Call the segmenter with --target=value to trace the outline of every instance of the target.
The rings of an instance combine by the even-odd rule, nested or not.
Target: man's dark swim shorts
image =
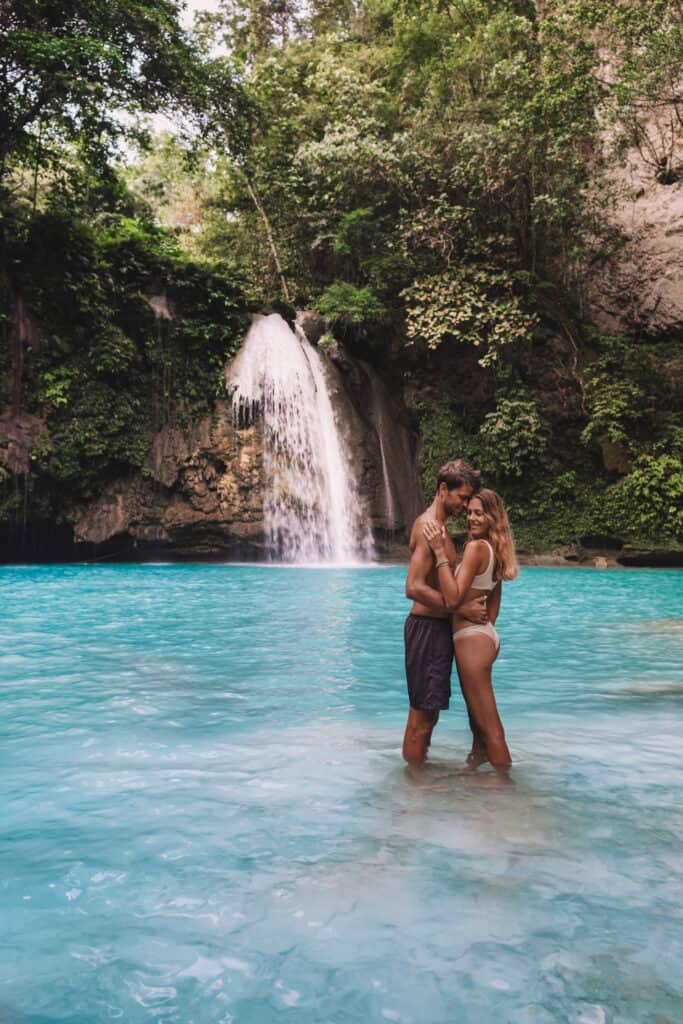
[[[426,710],[444,710],[448,708],[451,691],[451,673],[453,657],[452,627],[449,619],[409,614],[404,627],[406,675],[411,708]]]

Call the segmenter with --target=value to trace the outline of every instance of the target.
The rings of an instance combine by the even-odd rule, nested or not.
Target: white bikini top
[[[491,544],[485,540],[484,542],[488,546],[490,554],[489,562],[485,571],[473,578],[471,585],[472,588],[488,592],[492,591],[496,585],[493,575],[494,563],[494,553]],[[454,575],[457,576],[462,564],[460,562],[456,567]]]

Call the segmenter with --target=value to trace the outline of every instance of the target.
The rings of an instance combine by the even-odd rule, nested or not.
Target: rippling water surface
[[[408,782],[400,764],[400,745],[406,710],[402,641],[404,568],[317,570],[186,565],[18,567],[0,569],[0,1021],[4,1024],[98,1024],[109,1021],[191,1024],[362,1024],[395,1020],[407,1024],[681,1024],[683,1008],[683,572],[526,569],[504,594],[495,684],[515,763],[513,788],[488,786],[495,776],[462,772],[469,737],[459,696],[437,727],[425,786]]]

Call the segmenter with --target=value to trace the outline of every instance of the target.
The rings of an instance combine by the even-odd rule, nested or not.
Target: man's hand
[[[437,558],[445,557],[446,553],[445,545],[446,541],[445,528],[440,524],[433,520],[424,520],[422,527],[423,535]]]
[[[480,596],[458,606],[458,615],[467,619],[474,624],[481,625],[488,623],[488,615],[486,607],[486,598]]]

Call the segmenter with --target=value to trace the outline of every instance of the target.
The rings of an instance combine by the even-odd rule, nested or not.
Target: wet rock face
[[[310,343],[316,346],[326,331],[326,323],[324,317],[316,311],[306,310],[298,313],[296,322]]]
[[[75,528],[75,540],[99,544],[123,533],[144,544],[160,544],[189,553],[218,555],[239,549],[256,554],[262,544],[263,524],[261,476],[262,450],[258,423],[240,431],[233,425],[230,405],[220,402],[214,415],[188,430],[166,427],[155,436],[144,471],[114,484],[84,511]]]
[[[140,549],[161,547],[181,556],[260,558],[265,552],[262,424],[258,418],[247,426],[236,427],[229,401],[219,401],[214,415],[188,429],[166,426],[155,435],[143,471],[115,482],[82,512],[74,531],[76,541],[99,545],[120,538],[130,538]],[[334,352],[326,352],[330,396],[344,443],[357,474],[361,501],[368,510],[379,553],[396,554],[396,545],[403,544],[415,516],[421,511],[423,501],[416,456],[417,440],[401,399],[388,393],[383,383],[369,366],[348,356],[340,345]]]
[[[360,489],[370,513],[373,532],[381,553],[395,555],[397,545],[404,546],[413,521],[423,511],[424,501],[421,480],[418,470],[417,439],[402,397],[390,393],[381,379],[367,363],[351,358],[343,347],[337,343],[327,354],[331,367],[331,376],[338,384],[332,387],[332,399],[340,419],[345,425],[346,442],[359,473]]]
[[[246,426],[236,427],[230,402],[221,401],[212,415],[189,429],[166,426],[154,436],[143,472],[115,482],[82,512],[74,531],[76,541],[102,544],[117,537],[130,537],[142,552],[145,547],[162,547],[177,556],[259,558],[265,556],[265,542],[262,428],[260,418]],[[416,458],[417,441],[401,398],[391,395],[369,365],[350,358],[341,348],[329,354],[328,376],[330,396],[346,447],[357,472],[361,499],[368,511],[378,553],[396,556],[403,546],[413,520],[422,509],[423,500]]]
[[[31,451],[37,447],[50,445],[46,424],[40,417],[27,413],[14,413],[9,409],[0,414],[0,481],[12,475],[24,475],[29,471]]]

